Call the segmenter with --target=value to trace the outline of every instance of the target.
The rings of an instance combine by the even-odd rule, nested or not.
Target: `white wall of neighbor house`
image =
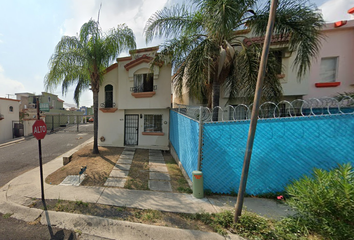
[[[18,100],[8,99],[4,98],[0,98],[0,115],[2,115],[3,120],[0,120],[0,142],[1,142],[12,139],[13,137],[12,122],[15,121],[19,121],[19,107],[20,101]]]

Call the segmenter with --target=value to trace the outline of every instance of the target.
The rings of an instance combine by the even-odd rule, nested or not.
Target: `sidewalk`
[[[84,234],[103,238],[116,239],[134,239],[226,239],[219,234],[197,231],[154,226],[108,219],[98,217],[50,211],[45,211],[24,207],[31,203],[33,198],[41,198],[39,166],[14,179],[0,189],[0,212],[4,213],[14,213],[11,217],[26,221],[33,221],[41,215],[41,223],[54,225],[57,227],[73,230],[79,230]],[[218,196],[214,196],[202,199],[196,199],[190,194],[122,189],[121,188],[70,186],[50,185],[45,183],[44,187],[46,199],[57,199],[95,203],[165,211],[187,213],[195,213],[203,211],[213,213],[218,212],[224,209],[232,209],[236,201],[236,197]],[[248,211],[252,211],[264,216],[278,218],[285,216],[291,212],[287,206],[268,199],[245,198],[245,207]],[[62,156],[60,156],[43,166],[44,175],[44,179],[51,173],[55,171],[62,166]],[[228,239],[242,239],[235,235],[230,235]],[[74,149],[78,149],[88,143],[91,139]]]

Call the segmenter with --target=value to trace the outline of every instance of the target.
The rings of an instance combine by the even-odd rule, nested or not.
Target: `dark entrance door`
[[[137,114],[129,114],[125,115],[125,145],[138,145],[138,133],[139,119],[139,115]]]

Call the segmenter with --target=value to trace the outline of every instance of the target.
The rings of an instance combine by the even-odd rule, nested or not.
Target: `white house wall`
[[[18,100],[4,99],[0,99],[0,112],[4,117],[4,119],[0,120],[0,142],[1,142],[12,139],[13,137],[12,122],[15,121],[19,121],[19,104],[20,104]],[[11,106],[13,107],[13,111],[11,113],[9,110],[10,105]]]

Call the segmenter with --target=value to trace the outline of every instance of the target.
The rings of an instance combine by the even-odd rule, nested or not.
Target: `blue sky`
[[[136,37],[137,47],[141,48],[158,45],[161,41],[157,40],[146,45],[143,34],[143,28],[148,18],[156,11],[181,0],[135,0],[129,1],[123,0],[1,0],[0,2],[0,97],[15,97],[13,93],[28,92],[39,94],[45,90],[43,82],[45,74],[49,71],[48,60],[53,53],[55,46],[63,35],[73,36],[78,32],[81,26],[91,18],[97,19],[97,13],[101,2],[102,4],[100,23],[103,31],[110,29],[118,24],[125,23],[133,30]],[[354,0],[310,0],[310,2],[316,4],[323,14],[325,21],[330,22],[354,18],[347,13],[348,9],[354,7]],[[74,104],[72,90],[68,92],[66,96],[62,96],[61,89],[59,86],[53,93],[57,95],[67,103]],[[92,106],[92,92],[88,90],[81,96],[80,105]]]

